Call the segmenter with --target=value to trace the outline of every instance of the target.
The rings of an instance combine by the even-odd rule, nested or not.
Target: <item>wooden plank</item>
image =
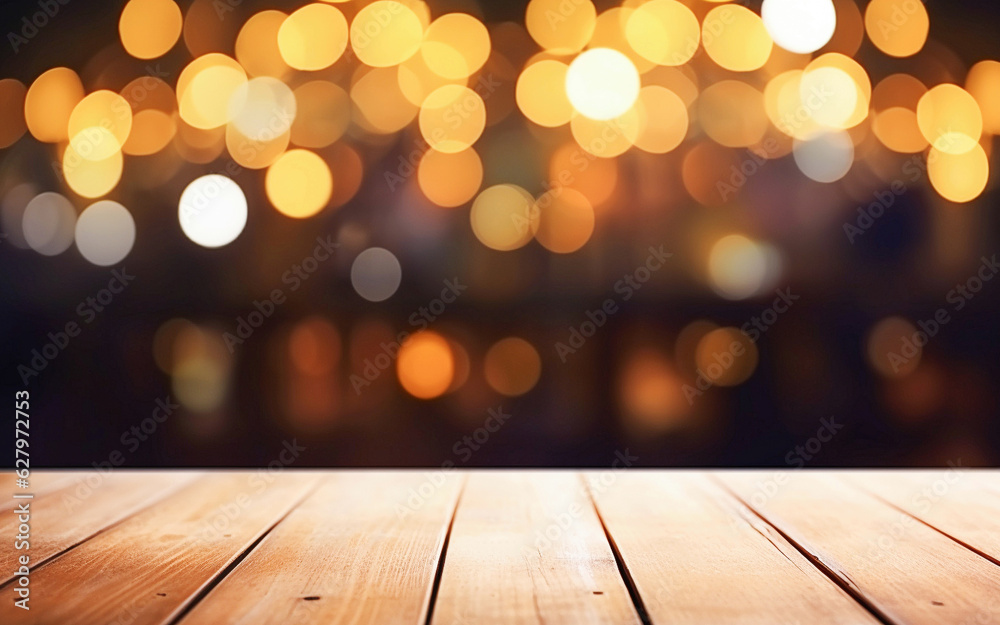
[[[169,494],[196,477],[193,472],[143,472],[118,470],[107,474],[100,474],[93,471],[79,472],[74,475],[63,475],[63,481],[70,479],[66,486],[30,500],[18,500],[29,503],[30,523],[30,569],[34,568],[53,556],[85,540]],[[15,549],[14,541],[2,541],[0,545],[0,584],[10,581],[18,567],[16,559],[26,551]],[[17,514],[8,513],[0,517],[0,536],[14,536],[20,522]]]
[[[985,481],[996,483],[1000,476],[997,472],[985,473],[966,469],[931,471],[881,471],[874,475],[849,472],[842,474],[845,480],[872,493],[916,518],[950,536],[1000,565],[1000,534],[996,527],[1000,514],[1000,492],[986,487]]]
[[[913,625],[947,625],[963,623],[995,622],[1000,615],[1000,568],[952,540],[870,495],[841,481],[834,472],[815,471],[719,473],[718,478],[833,575],[848,589],[889,622]],[[864,478],[875,483],[878,473],[869,473]]]
[[[17,475],[11,470],[7,470],[0,474],[0,511],[12,509],[20,502],[12,498],[12,494],[32,494],[37,498],[72,484],[77,483],[85,477],[78,471],[57,471],[51,470],[31,471],[29,477],[29,488],[23,489],[16,486]]]
[[[288,516],[251,553],[182,620],[181,625],[216,625],[220,623],[252,623],[256,625],[377,623],[417,625],[424,623],[438,562],[463,478],[456,472],[351,472],[327,475],[322,486]]]
[[[653,623],[693,625],[769,625],[787,623],[876,625],[879,621],[824,575],[774,530],[700,473],[632,471],[588,475],[588,481],[598,510]]]
[[[13,601],[0,601],[0,621],[8,625],[105,625],[112,622],[134,625],[162,624],[178,614],[208,584],[302,499],[317,479],[314,474],[290,472],[265,477],[260,472],[212,473],[116,526],[96,536],[31,573],[31,611],[15,608]]]
[[[639,619],[593,507],[586,494],[579,476],[569,472],[472,472],[458,507],[451,534],[432,620],[435,625],[473,624],[481,625],[534,623],[547,625],[596,623],[639,624]]]

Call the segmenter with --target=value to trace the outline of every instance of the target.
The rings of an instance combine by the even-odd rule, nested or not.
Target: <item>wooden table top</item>
[[[0,520],[0,622],[7,624],[99,625],[342,624],[677,624],[842,625],[846,624],[983,625],[1000,622],[1000,472],[955,468],[943,470],[841,471],[492,470],[328,471],[35,471],[26,490],[19,489],[11,472],[0,474],[0,492],[35,495],[32,499],[3,498]],[[29,501],[30,549],[15,549],[21,519],[13,511]],[[30,611],[15,606],[18,587],[28,583]],[[29,555],[29,575],[18,576],[19,556]]]

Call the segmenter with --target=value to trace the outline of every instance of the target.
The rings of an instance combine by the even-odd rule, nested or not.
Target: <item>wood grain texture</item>
[[[1000,483],[1000,473],[957,468],[947,471],[881,471],[872,479],[853,472],[843,474],[845,480],[870,492],[977,551],[1000,565],[1000,532],[997,527],[1000,516],[1000,492],[986,487],[986,483]]]
[[[861,490],[845,483],[830,471],[790,471],[776,472],[722,472],[718,478],[836,577],[861,600],[866,602],[889,622],[913,625],[955,625],[965,623],[990,623],[1000,621],[1000,568],[945,536]]]
[[[470,474],[453,525],[432,620],[434,625],[497,624],[581,625],[589,623],[636,624],[640,622],[601,525],[578,476],[570,472],[506,472],[477,472]]]
[[[283,520],[250,554],[181,621],[181,625],[216,625],[223,623],[265,625],[308,624],[327,625],[365,623],[418,625],[425,622],[432,587],[442,547],[463,478],[456,472],[395,471],[387,472],[351,471],[327,475],[322,486]]]
[[[149,472],[117,471],[105,474],[90,471],[63,476],[62,487],[30,500],[19,500],[30,502],[30,568],[34,568],[53,556],[79,543],[164,497],[195,478],[194,472]],[[9,582],[18,566],[15,562],[25,551],[15,549],[13,541],[3,540],[0,544],[0,584]],[[17,514],[7,513],[0,517],[0,536],[14,536],[19,522]]]
[[[625,471],[587,476],[598,509],[636,587],[652,623],[695,625],[764,625],[794,624],[827,625],[878,625],[876,619],[808,561],[777,532],[700,473]]]
[[[181,611],[195,595],[275,523],[305,495],[318,478],[312,474],[286,472],[266,477],[258,472],[211,473],[116,526],[97,535],[32,573],[31,584],[34,589],[29,612],[14,607],[12,600],[0,602],[0,621],[7,625],[105,625],[109,623],[147,625],[164,623]]]
[[[4,470],[0,475],[0,511],[11,509],[19,503],[10,496],[14,494],[33,494],[36,499],[53,491],[64,487],[70,484],[76,483],[82,479],[85,472],[75,471],[32,471],[29,476],[29,489],[19,489],[16,485],[17,475],[11,470]]]

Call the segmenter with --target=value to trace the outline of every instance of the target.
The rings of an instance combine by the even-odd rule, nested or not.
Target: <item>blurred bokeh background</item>
[[[725,3],[704,0],[477,2],[470,0],[316,3],[244,0],[6,1],[0,9],[6,42],[0,67],[0,241],[4,391],[30,390],[33,465],[83,467],[121,457],[128,466],[266,466],[291,441],[302,448],[299,466],[609,466],[626,453],[635,466],[846,466],[996,464],[1000,447],[1000,279],[995,134],[1000,133],[1000,7],[990,0],[922,3],[910,0],[780,2]]]

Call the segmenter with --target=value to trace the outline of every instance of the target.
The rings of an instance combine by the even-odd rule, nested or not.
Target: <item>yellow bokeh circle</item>
[[[295,218],[305,218],[314,215],[324,208],[330,200],[333,188],[333,179],[329,168],[322,158],[309,150],[295,149],[284,153],[268,167],[265,179],[265,187],[268,198],[274,207],[283,214]]]

